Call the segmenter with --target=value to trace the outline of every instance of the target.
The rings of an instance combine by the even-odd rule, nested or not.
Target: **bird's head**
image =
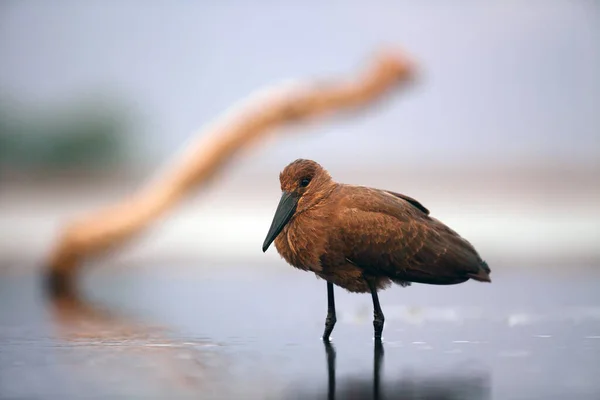
[[[264,253],[294,215],[307,209],[320,201],[327,190],[333,183],[329,173],[320,165],[315,161],[303,159],[299,159],[294,161],[285,167],[279,176],[282,193],[280,201],[277,208],[270,228],[263,244],[263,251]]]

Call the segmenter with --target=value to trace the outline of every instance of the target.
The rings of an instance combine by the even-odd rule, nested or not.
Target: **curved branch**
[[[402,54],[387,52],[377,55],[366,70],[353,80],[342,82],[282,85],[250,97],[233,111],[222,117],[215,124],[204,129],[194,136],[193,141],[185,146],[183,154],[179,155],[160,173],[130,197],[117,204],[72,222],[65,227],[49,259],[49,270],[54,290],[67,287],[71,277],[82,259],[123,243],[146,228],[161,215],[176,204],[190,191],[199,187],[221,169],[240,150],[263,138],[275,128],[299,122],[338,110],[358,108],[369,104],[400,83],[409,81],[414,71],[412,64]]]

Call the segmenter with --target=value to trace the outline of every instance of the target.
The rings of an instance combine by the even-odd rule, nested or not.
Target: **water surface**
[[[394,287],[379,295],[386,318],[383,348],[375,346],[372,339],[372,313],[370,296],[350,294],[336,288],[338,319],[330,348],[320,341],[326,310],[326,285],[309,274],[281,265],[276,268],[198,265],[183,272],[175,266],[129,270],[98,266],[82,278],[78,297],[50,298],[44,295],[39,277],[33,273],[0,274],[0,398],[55,399],[107,398],[118,399],[146,398],[245,399],[566,399],[600,399],[600,296],[597,291],[599,275],[594,269],[543,273],[541,269],[521,270],[494,273],[492,285],[473,282],[447,287],[417,285],[407,288]]]

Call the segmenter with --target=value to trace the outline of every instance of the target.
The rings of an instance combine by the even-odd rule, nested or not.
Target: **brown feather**
[[[393,195],[397,197],[405,200],[415,207],[423,212],[428,215],[430,214],[429,210],[425,207],[418,201],[408,196],[391,191],[387,190],[386,191],[386,192]]]

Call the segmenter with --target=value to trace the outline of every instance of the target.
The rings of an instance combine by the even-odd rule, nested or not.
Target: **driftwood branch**
[[[278,86],[249,98],[240,106],[194,136],[193,141],[186,146],[183,153],[179,155],[151,180],[130,197],[117,204],[74,221],[66,226],[50,256],[48,267],[53,289],[68,288],[71,279],[82,259],[123,243],[145,229],[162,214],[180,201],[190,191],[199,187],[221,169],[240,150],[263,138],[275,128],[305,120],[339,110],[360,108],[368,105],[399,84],[409,81],[414,71],[411,63],[402,53],[386,52],[377,56],[363,73],[351,80],[338,82],[301,84]]]

